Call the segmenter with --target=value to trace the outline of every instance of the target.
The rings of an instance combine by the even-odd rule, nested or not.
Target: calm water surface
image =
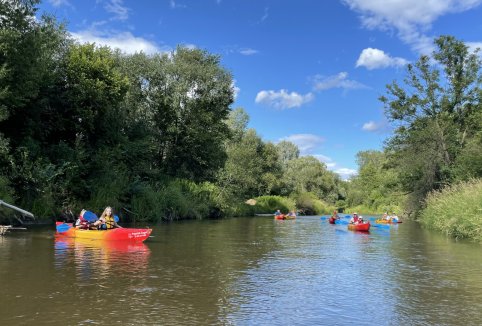
[[[55,238],[53,227],[9,234],[0,238],[0,325],[482,325],[482,246],[465,242],[456,242],[419,228],[416,223],[405,223],[387,228],[372,228],[369,234],[347,231],[345,225],[331,225],[317,217],[301,217],[294,221],[274,221],[271,217],[229,219],[217,221],[196,221],[162,224],[154,228],[153,235],[144,244],[108,243]]]

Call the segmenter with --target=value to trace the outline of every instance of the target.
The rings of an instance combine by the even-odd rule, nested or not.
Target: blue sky
[[[435,1],[405,0],[161,0],[154,1],[101,0],[44,0],[40,8],[67,23],[67,28],[79,42],[92,42],[119,48],[127,53],[142,51],[149,53],[171,51],[179,44],[203,49],[221,56],[222,65],[233,74],[237,96],[232,108],[243,107],[250,116],[249,127],[255,128],[265,141],[290,140],[298,145],[303,155],[312,155],[325,162],[329,169],[346,178],[356,172],[356,153],[363,150],[382,149],[384,140],[390,136],[391,127],[384,117],[382,103],[377,99],[385,93],[385,85],[394,80],[402,80],[405,75],[405,65],[418,59],[421,54],[429,54],[433,49],[433,39],[440,35],[452,35],[464,41],[471,47],[482,47],[482,0],[439,0]]]

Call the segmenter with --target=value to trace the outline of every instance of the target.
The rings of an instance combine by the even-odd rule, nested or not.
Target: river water
[[[288,221],[276,221],[269,217],[237,218],[223,220],[177,222],[155,226],[152,236],[144,244],[112,243],[56,238],[52,227],[7,234],[0,238],[0,325],[395,325],[482,325],[482,247],[478,244],[455,241],[422,229],[415,223],[407,222],[386,228],[372,228],[368,234],[348,231],[346,225],[331,225],[317,216]]]

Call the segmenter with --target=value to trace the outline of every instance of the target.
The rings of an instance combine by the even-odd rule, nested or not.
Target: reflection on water
[[[21,234],[12,234],[0,239],[0,278],[2,285],[0,325],[116,325],[349,325],[482,325],[482,258],[481,245],[454,241],[421,229],[414,223],[405,223],[384,228],[372,228],[369,233],[348,231],[346,225],[331,225],[317,217],[301,217],[290,221],[276,221],[271,218],[243,218],[215,221],[195,221],[164,224],[155,228],[153,237],[143,244],[55,238],[51,229],[35,230]]]
[[[105,241],[59,237],[55,237],[55,266],[61,270],[70,264],[74,264],[76,271],[76,282],[91,282],[110,278],[112,272],[127,274],[132,274],[131,277],[141,278],[145,276],[150,252],[149,248],[143,243],[137,243],[125,241]]]

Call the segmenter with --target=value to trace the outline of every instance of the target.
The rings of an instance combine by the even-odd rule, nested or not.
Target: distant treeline
[[[259,199],[264,206],[247,205],[245,201],[262,196],[283,196],[288,202],[307,213],[320,213],[331,210],[345,199],[347,184],[314,157],[299,157],[299,149],[289,141],[276,144],[263,141],[255,130],[246,128],[249,118],[243,109],[233,109],[233,82],[231,74],[220,65],[220,57],[199,49],[178,48],[170,53],[128,55],[117,50],[92,44],[77,44],[52,15],[35,19],[38,1],[33,0],[0,2],[0,198],[29,210],[41,218],[54,218],[71,209],[76,214],[83,208],[99,211],[106,206],[111,206],[127,220],[156,221],[160,219],[199,218],[252,214],[266,208],[266,197]]]

